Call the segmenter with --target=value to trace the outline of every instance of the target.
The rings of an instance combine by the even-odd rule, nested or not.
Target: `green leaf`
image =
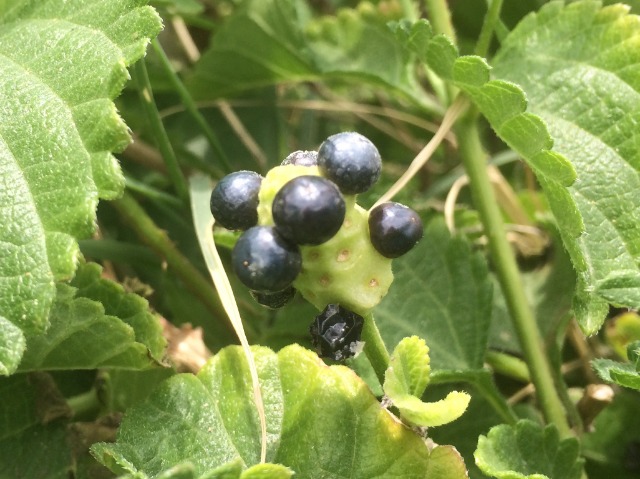
[[[540,178],[556,188],[555,192],[564,203],[565,211],[562,219],[576,236],[582,229],[581,221],[568,194],[562,196],[562,190],[556,187],[571,185],[576,177],[575,169],[563,156],[549,150],[554,143],[541,117],[526,112],[527,102],[525,95],[521,88],[514,84],[499,80],[490,80],[490,68],[485,59],[477,56],[460,56],[454,44],[444,35],[430,36],[431,28],[427,22],[423,20],[395,31],[406,47],[418,54],[419,59],[426,63],[441,77],[452,82],[469,96],[487,118],[498,135],[513,149],[522,155]],[[418,46],[411,38],[420,37],[422,45]]]
[[[461,479],[466,477],[460,458],[455,459],[436,448],[431,454],[421,438],[400,423],[381,407],[366,385],[348,368],[341,366],[327,366],[313,353],[293,344],[276,353],[262,347],[252,348],[258,370],[266,412],[268,430],[267,461],[288,467],[301,477],[342,477],[365,478],[381,475],[425,478],[425,470],[444,468],[446,463],[451,469],[447,475],[426,475],[427,478]],[[133,407],[124,418],[115,444],[100,443],[92,448],[96,457],[115,472],[144,473],[152,477],[172,466],[188,461],[193,464],[197,477],[206,477],[217,468],[234,460],[240,460],[244,468],[258,463],[260,452],[259,420],[253,401],[253,393],[245,356],[239,347],[227,347],[215,356],[197,376],[179,375],[169,379],[143,403]],[[250,473],[250,478],[268,468],[263,466]],[[286,477],[282,468],[275,477]]]
[[[445,399],[431,403],[422,402],[420,398],[428,385],[430,372],[428,349],[424,341],[416,336],[403,339],[395,348],[390,361],[390,365],[385,374],[383,389],[388,398],[400,412],[401,417],[411,424],[420,427],[431,427],[443,425],[453,421],[461,416],[468,406],[470,399],[468,394],[456,391],[449,393]]]
[[[583,454],[587,458],[586,471],[589,478],[637,479],[638,475],[637,457],[638,444],[640,444],[640,416],[637,412],[640,396],[636,391],[620,390],[615,396],[612,404],[606,407],[595,419],[589,433],[583,434],[581,443]]]
[[[20,328],[0,315],[0,376],[6,376],[12,374],[16,371],[26,347],[26,339]]]
[[[463,415],[467,408],[471,398],[467,393],[456,391],[452,391],[445,398],[435,402],[425,402],[414,396],[406,394],[400,395],[387,394],[392,403],[400,412],[400,416],[410,424],[420,427],[434,427],[443,425],[454,421]]]
[[[606,359],[594,359],[591,363],[596,372],[604,381],[616,383],[620,385],[634,389],[640,390],[640,340],[629,344],[627,351],[627,357],[631,363],[621,363]]]
[[[637,126],[640,110],[640,78],[638,71],[640,28],[638,17],[628,14],[628,7],[620,4],[602,8],[598,1],[581,1],[564,6],[562,2],[553,2],[543,7],[538,13],[527,16],[504,41],[494,63],[494,76],[518,83],[526,90],[530,111],[544,119],[554,140],[554,151],[569,159],[579,178],[568,190],[584,221],[584,234],[577,237],[562,219],[566,209],[556,197],[557,189],[547,190],[549,200],[559,222],[563,238],[578,274],[578,289],[574,307],[583,330],[589,334],[599,330],[607,310],[606,302],[621,306],[640,307],[640,194],[640,157],[637,145],[640,137]]]
[[[243,462],[239,459],[235,459],[213,470],[208,472],[204,476],[197,475],[194,465],[189,462],[181,463],[153,476],[156,479],[287,479],[293,477],[293,473],[289,468],[276,464],[256,464],[243,472]],[[150,476],[142,472],[137,472],[133,474],[128,474],[119,478],[121,479],[148,479]]]
[[[58,294],[51,311],[50,319],[51,325],[45,334],[27,336],[27,350],[19,367],[20,371],[63,369],[94,369],[100,367],[111,367],[131,369],[144,369],[161,365],[165,342],[158,320],[149,312],[146,300],[134,294],[126,293],[120,285],[100,278],[100,267],[94,263],[80,266],[76,277],[70,285],[58,284]]]
[[[237,93],[245,90],[283,82],[311,81],[323,77],[335,77],[365,82],[399,91],[420,101],[425,100],[413,83],[406,64],[407,57],[382,18],[347,9],[341,10],[338,16],[311,21],[307,3],[300,0],[248,0],[235,12],[215,35],[210,49],[205,52],[196,67],[190,88],[196,98],[209,99]]]
[[[40,373],[28,375],[15,375],[9,378],[0,378],[0,459],[0,477],[4,479],[20,477],[35,479],[61,479],[68,478],[72,463],[71,453],[67,440],[67,431],[63,419],[69,416],[70,412],[63,398],[48,375]]]
[[[429,364],[429,349],[424,340],[415,336],[403,338],[393,351],[390,362],[390,366],[385,375],[385,393],[389,395],[409,394],[417,397],[421,397],[429,382],[430,369]]]
[[[374,311],[376,322],[388,346],[395,346],[404,336],[417,335],[425,339],[430,346],[431,370],[474,370],[482,368],[486,347],[491,314],[492,288],[484,258],[478,253],[472,252],[469,243],[461,237],[451,238],[443,222],[438,218],[427,225],[424,237],[416,247],[406,255],[394,261],[394,282],[387,295]]]
[[[295,473],[288,468],[277,464],[257,464],[242,473],[240,477],[242,479],[290,479]]]
[[[117,114],[111,100],[119,93],[128,77],[125,67],[143,55],[149,37],[157,33],[162,25],[155,12],[140,0],[116,0],[108,2],[97,0],[55,0],[44,2],[33,0],[16,0],[0,14],[0,70],[4,79],[0,84],[0,167],[3,176],[0,191],[0,315],[28,334],[45,331],[48,323],[47,318],[56,293],[55,280],[72,278],[78,256],[76,238],[89,236],[95,227],[95,209],[99,198],[114,198],[120,194],[125,182],[110,151],[122,150],[129,140],[127,128]]]
[[[583,460],[579,456],[579,444],[576,438],[571,438],[560,440],[558,432],[554,425],[543,427],[529,420],[521,420],[515,426],[501,425],[492,428],[486,436],[480,436],[477,449],[474,455],[478,466],[486,475],[500,479],[579,479],[582,473]]]

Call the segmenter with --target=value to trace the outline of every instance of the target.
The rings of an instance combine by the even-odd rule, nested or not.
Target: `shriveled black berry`
[[[316,316],[310,327],[310,331],[312,339],[312,343],[320,357],[329,358],[336,361],[344,360],[355,355],[356,344],[360,339],[364,323],[363,317],[337,304],[330,304],[317,316]]]
[[[399,203],[389,202],[379,205],[370,211],[368,220],[371,243],[380,254],[388,258],[396,258],[410,251],[423,236],[423,224],[418,214],[410,208]]]
[[[211,211],[217,223],[230,230],[245,230],[257,224],[258,218],[257,208],[259,201],[258,195],[263,178],[257,173],[250,171],[239,171],[230,174],[221,179],[212,191],[210,202]]]
[[[381,157],[375,145],[365,137],[355,132],[345,132],[331,136],[323,142],[318,151],[318,164],[324,175],[336,183],[342,192],[346,194],[355,194],[365,192],[378,180],[381,170]]]
[[[252,290],[259,291],[277,292],[289,287],[301,270],[301,257],[297,246],[293,245],[280,236],[273,226],[254,226],[243,233],[238,240],[232,252],[232,258],[233,268],[241,281]]]
[[[344,221],[346,208],[344,199],[335,184],[322,177],[310,175],[304,175],[295,178],[286,183],[275,196],[272,205],[272,213],[274,222],[279,233],[287,239],[301,245],[318,245],[324,243],[336,234]]]
[[[292,286],[289,287],[281,291],[274,292],[254,291],[250,291],[251,296],[260,304],[270,309],[278,309],[284,306],[294,298],[296,294],[296,289]]]
[[[281,166],[289,165],[304,166],[316,166],[317,164],[318,153],[315,151],[305,151],[299,150],[290,154],[285,158],[281,164]]]

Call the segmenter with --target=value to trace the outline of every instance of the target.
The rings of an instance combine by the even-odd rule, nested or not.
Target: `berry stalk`
[[[369,314],[364,317],[365,320],[361,338],[365,343],[363,350],[372,366],[381,385],[384,384],[385,373],[389,366],[390,356],[375,322],[372,314]]]

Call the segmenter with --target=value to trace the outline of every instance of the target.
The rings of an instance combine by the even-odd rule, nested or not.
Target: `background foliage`
[[[183,0],[0,0],[0,478],[131,478],[380,477],[472,478],[636,478],[640,472],[640,429],[636,426],[640,384],[640,154],[637,125],[640,118],[640,4],[635,1],[516,1]],[[244,358],[228,318],[209,280],[191,219],[187,177],[199,171],[215,181],[231,170],[250,169],[263,174],[296,149],[316,149],[328,135],[356,129],[377,144],[384,162],[382,179],[358,201],[368,208],[393,185],[430,139],[443,138],[428,161],[394,198],[415,208],[425,220],[425,237],[415,250],[394,262],[395,281],[373,315],[389,352],[396,348],[384,391],[364,354],[345,365],[326,365],[310,350],[308,327],[316,310],[300,298],[277,312],[260,308],[234,277],[230,278],[258,367],[268,421],[267,464],[260,464],[259,422]],[[423,431],[401,423],[432,419],[452,390],[470,393],[470,407],[456,422]],[[217,228],[214,237],[225,265],[237,235]],[[379,404],[384,393],[397,401],[397,408]],[[407,404],[421,412],[411,417]]]

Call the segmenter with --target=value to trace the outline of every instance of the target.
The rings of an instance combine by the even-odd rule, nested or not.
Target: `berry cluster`
[[[352,319],[340,322],[337,318],[344,317],[346,311],[359,317],[369,312],[385,295],[392,281],[391,260],[409,251],[422,237],[423,227],[419,216],[413,210],[397,203],[384,203],[368,212],[355,203],[355,195],[367,191],[379,178],[381,171],[381,156],[372,142],[358,133],[348,132],[334,135],[323,142],[318,151],[297,151],[289,155],[281,165],[270,170],[264,178],[254,172],[242,171],[228,175],[219,182],[212,193],[210,207],[216,222],[228,229],[243,231],[233,250],[232,261],[235,272],[259,303],[271,308],[281,308],[298,291],[321,311],[330,304],[332,321],[316,321],[312,331],[319,353],[327,357],[349,357],[353,338],[358,339],[363,324]],[[355,324],[355,328],[344,328],[336,341],[337,324]],[[328,331],[322,328],[325,323],[330,325]],[[327,344],[326,333],[332,338]]]

